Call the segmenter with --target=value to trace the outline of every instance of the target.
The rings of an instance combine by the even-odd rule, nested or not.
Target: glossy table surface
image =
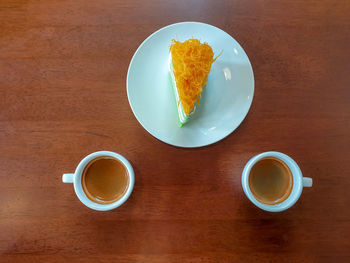
[[[350,161],[350,88],[350,2],[346,0],[246,1],[174,1],[50,0],[0,0],[0,262],[349,262],[350,254]],[[255,79],[255,95],[250,112],[240,127],[224,140],[208,147],[193,149],[176,148],[160,142],[145,131],[133,116],[126,95],[126,74],[131,57],[142,41],[153,32],[164,26],[181,21],[198,21],[214,25],[228,32],[243,46],[252,63]],[[284,152],[297,161],[304,175],[314,178],[314,187],[305,189],[297,205],[282,213],[267,213],[253,206],[244,195],[240,182],[243,166],[253,155],[270,150]],[[79,202],[71,185],[61,183],[62,173],[72,172],[83,156],[98,150],[109,150],[120,153],[130,160],[135,170],[135,187],[130,199],[118,209],[108,212],[98,212],[88,209]]]

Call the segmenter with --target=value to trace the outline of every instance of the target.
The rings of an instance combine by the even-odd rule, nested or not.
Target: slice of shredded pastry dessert
[[[189,115],[193,114],[196,106],[199,102],[203,88],[207,83],[207,78],[210,72],[212,63],[219,57],[214,58],[214,53],[211,47],[206,43],[202,43],[197,39],[192,38],[182,42],[173,39],[170,48],[169,68],[178,109],[180,124],[180,126],[186,122],[187,122]]]

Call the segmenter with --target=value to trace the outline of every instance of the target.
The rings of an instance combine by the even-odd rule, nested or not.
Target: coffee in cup
[[[288,166],[281,160],[277,158],[273,157],[267,157],[260,160],[254,164],[250,171],[249,180],[248,180],[250,189],[255,198],[260,202],[268,205],[272,205],[280,203],[287,199],[290,194],[292,190],[293,184],[293,176]]]
[[[307,177],[303,177],[301,170],[295,161],[285,154],[278,152],[265,152],[253,157],[245,166],[242,175],[242,185],[244,192],[250,201],[261,209],[272,212],[279,212],[287,209],[294,205],[301,195],[303,187],[312,187],[312,179]]]
[[[104,211],[113,209],[124,203],[128,198],[133,190],[134,182],[134,172],[130,163],[122,155],[109,151],[101,151],[90,154],[81,161],[76,169],[75,173],[69,174],[63,174],[62,179],[63,183],[73,183],[75,192],[81,202],[88,207],[95,210]]]
[[[84,191],[86,195],[91,201],[96,202],[102,204],[107,204],[112,203],[120,199],[125,193],[129,185],[129,181],[128,172],[126,168],[118,159],[108,156],[101,156],[89,162],[85,168],[82,175],[82,186]]]

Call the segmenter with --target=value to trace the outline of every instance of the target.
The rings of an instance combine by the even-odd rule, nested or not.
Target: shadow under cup
[[[126,193],[128,189],[130,182],[128,171],[127,167],[119,160],[113,157],[109,156],[100,156],[90,161],[85,167],[82,173],[81,180],[82,189],[87,197],[92,201],[99,204],[111,204],[121,199]]]
[[[250,190],[253,195],[255,199],[263,204],[270,205],[274,205],[279,204],[286,200],[290,195],[292,191],[293,187],[293,175],[288,165],[281,160],[277,158],[273,157],[265,157],[256,162],[252,167],[249,174],[248,182]]]

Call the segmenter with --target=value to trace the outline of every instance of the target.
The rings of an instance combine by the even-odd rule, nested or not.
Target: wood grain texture
[[[235,1],[183,1],[49,0],[0,0],[0,262],[257,262],[349,262],[350,256],[350,161],[350,88],[350,4],[349,0]],[[164,144],[151,136],[138,124],[130,109],[126,95],[126,74],[130,60],[137,47],[149,34],[166,25],[182,21],[201,21],[221,28],[233,36],[245,49],[253,66],[255,78],[255,97],[248,116],[238,129],[224,140],[211,146],[197,149],[181,149]],[[240,179],[243,166],[254,154],[274,149],[288,154],[298,162],[305,176],[314,177],[314,188],[305,189],[300,201],[289,210],[278,214],[267,213],[254,207],[243,194]],[[133,164],[136,174],[136,182],[133,194],[123,206],[111,212],[95,212],[83,206],[75,196],[72,186],[61,183],[61,173],[71,172],[85,155],[103,149],[121,153]]]

